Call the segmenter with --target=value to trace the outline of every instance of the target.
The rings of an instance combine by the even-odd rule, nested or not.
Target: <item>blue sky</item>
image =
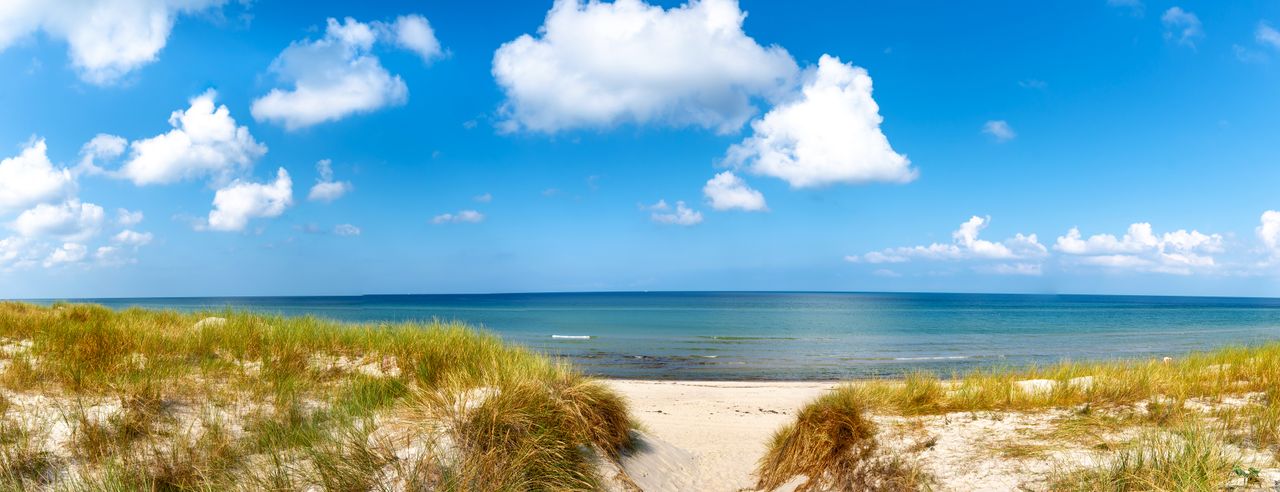
[[[1060,2],[773,2],[713,0],[692,3],[458,2],[318,2],[303,10],[288,2],[92,0],[81,6],[22,4],[0,14],[0,298],[638,290],[851,290],[1110,293],[1280,296],[1280,212],[1280,124],[1280,4],[1265,2],[1064,1]]]

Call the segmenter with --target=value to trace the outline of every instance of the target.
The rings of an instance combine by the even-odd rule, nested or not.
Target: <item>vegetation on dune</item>
[[[883,482],[891,490],[927,488],[929,481],[915,468],[901,466],[912,461],[909,449],[878,452],[872,415],[920,418],[1000,412],[1055,412],[1051,430],[1022,442],[1000,443],[993,451],[1007,459],[1046,458],[1052,449],[1071,447],[1095,452],[1084,469],[1066,466],[1047,479],[1052,490],[1124,491],[1137,490],[1221,490],[1229,484],[1257,487],[1258,472],[1242,462],[1242,454],[1260,452],[1272,467],[1280,451],[1280,342],[1250,347],[1233,347],[1191,354],[1171,361],[1122,361],[1095,363],[1067,363],[1041,368],[984,370],[944,377],[920,371],[899,379],[850,382],[803,407],[795,421],[778,431],[757,469],[760,488],[771,489],[802,476],[805,488],[851,490],[877,488]]]
[[[615,459],[630,443],[631,420],[621,396],[571,368],[459,324],[348,325],[309,317],[287,318],[232,312],[188,313],[134,309],[116,312],[96,305],[59,304],[49,307],[9,302],[0,307],[0,489],[139,490],[301,489],[316,485],[328,490],[368,490],[382,488],[480,490],[593,489],[599,482],[593,459]]]
[[[1239,457],[1226,447],[1221,437],[1210,430],[1194,425],[1170,431],[1149,431],[1122,448],[1114,455],[1102,460],[1096,467],[1062,473],[1053,480],[1053,490],[1088,492],[1100,491],[1220,491],[1239,466]]]
[[[785,426],[774,434],[766,454],[759,462],[757,489],[773,490],[798,477],[806,479],[795,489],[799,491],[818,490],[863,491],[878,490],[914,490],[928,483],[918,470],[892,457],[877,453],[876,427],[864,410],[864,403],[854,394],[847,392],[834,392],[823,396],[803,408],[794,422]]]
[[[991,411],[1027,411],[1085,405],[1101,406],[1138,404],[1158,397],[1181,401],[1193,398],[1218,399],[1227,396],[1269,391],[1280,386],[1280,342],[1252,347],[1234,347],[1208,352],[1193,353],[1170,362],[1153,360],[1088,363],[1064,363],[1044,368],[981,370],[944,378],[925,372],[912,373],[900,380],[873,380],[853,383],[842,391],[858,392],[861,400],[876,410],[905,415],[926,415],[956,412]],[[1041,386],[1028,385],[1040,381]]]

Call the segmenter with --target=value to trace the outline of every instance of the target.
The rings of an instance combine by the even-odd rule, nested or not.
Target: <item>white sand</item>
[[[670,445],[654,445],[654,453],[639,453],[643,456],[659,455],[656,461],[677,464],[668,467],[638,466],[623,462],[633,479],[646,491],[672,490],[734,491],[751,487],[755,483],[751,473],[773,431],[792,420],[800,407],[835,386],[834,382],[707,382],[610,380],[609,384],[628,398],[634,415],[641,423],[649,440]],[[693,460],[679,456],[681,450]]]

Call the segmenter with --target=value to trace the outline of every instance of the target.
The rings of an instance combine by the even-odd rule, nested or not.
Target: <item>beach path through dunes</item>
[[[673,490],[734,491],[751,488],[754,483],[753,470],[775,430],[793,420],[798,410],[805,404],[833,388],[835,382],[775,382],[679,381],[607,380],[608,384],[628,398],[634,416],[643,427],[643,432],[657,443],[650,448],[660,456],[627,468],[633,479],[647,491]],[[647,463],[663,463],[655,467]]]

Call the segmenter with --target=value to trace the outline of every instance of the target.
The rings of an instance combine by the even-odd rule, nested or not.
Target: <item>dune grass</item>
[[[912,373],[901,379],[872,380],[850,383],[840,390],[857,393],[861,401],[875,410],[904,415],[930,415],[957,412],[993,411],[1026,411],[1087,405],[1099,406],[1135,404],[1148,401],[1157,396],[1177,401],[1193,398],[1216,399],[1226,396],[1275,390],[1280,384],[1280,343],[1275,342],[1251,347],[1230,347],[1212,351],[1191,353],[1172,361],[1150,360],[1085,363],[1066,362],[1051,366],[1020,369],[986,369],[943,377],[927,372]],[[1019,386],[1019,381],[1048,380],[1050,387],[1042,390],[1032,390]]]
[[[993,450],[1007,459],[1046,458],[1053,449],[1073,446],[1098,452],[1096,463],[1079,470],[1069,466],[1050,479],[1053,490],[1220,490],[1230,480],[1242,478],[1237,450],[1260,450],[1280,459],[1280,342],[1248,347],[1232,347],[1188,354],[1171,361],[1153,360],[1071,363],[1021,369],[989,369],[943,377],[927,372],[911,373],[900,379],[869,380],[846,383],[802,408],[795,421],[777,432],[757,470],[761,488],[770,489],[797,477],[805,477],[807,486],[841,489],[868,489],[874,486],[859,485],[854,470],[878,470],[893,459],[867,451],[876,448],[874,427],[868,414],[917,418],[961,414],[1058,411],[1050,431],[1034,437],[1035,442],[1005,442]],[[926,487],[929,480],[916,478],[901,490]],[[1126,431],[1139,432],[1140,438],[1115,440]],[[910,461],[899,456],[897,463]]]
[[[394,482],[405,489],[502,490],[587,490],[599,484],[593,453],[610,460],[629,445],[631,421],[624,401],[605,386],[556,361],[501,342],[497,337],[455,323],[343,324],[310,317],[287,318],[228,311],[193,313],[136,309],[115,311],[95,305],[61,304],[46,307],[4,301],[0,307],[0,449],[0,489],[107,490],[151,490],[300,489],[316,485],[328,490],[371,490]],[[32,433],[50,428],[66,434],[61,440]]]
[[[1052,490],[1088,492],[1114,491],[1118,492],[1139,491],[1220,491],[1234,476],[1234,471],[1239,468],[1240,458],[1224,445],[1223,439],[1213,431],[1199,425],[1191,425],[1169,432],[1154,430],[1145,433],[1111,456],[1103,458],[1097,466],[1060,473],[1052,481]]]
[[[833,392],[819,398],[802,409],[794,422],[783,427],[774,434],[766,454],[759,460],[757,489],[774,490],[798,477],[805,479],[797,486],[796,491],[823,490],[857,491],[894,490],[914,490],[927,485],[927,479],[913,467],[890,456],[877,454],[876,427],[864,410],[864,404],[855,394],[848,392]]]

